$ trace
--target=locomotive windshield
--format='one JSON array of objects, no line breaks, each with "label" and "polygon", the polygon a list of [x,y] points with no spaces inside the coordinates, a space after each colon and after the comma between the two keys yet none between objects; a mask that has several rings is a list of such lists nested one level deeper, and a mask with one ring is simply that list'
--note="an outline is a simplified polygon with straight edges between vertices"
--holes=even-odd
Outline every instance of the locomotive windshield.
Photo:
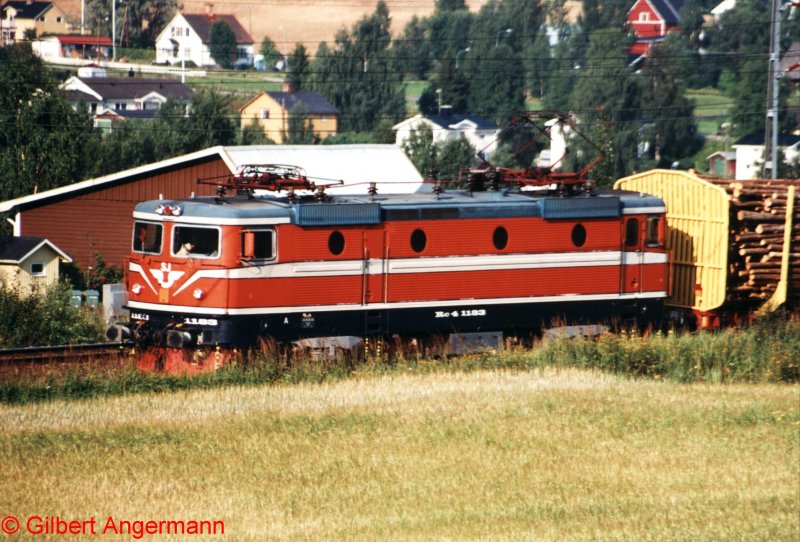
[{"label": "locomotive windshield", "polygon": [[184,226],[176,225],[173,230],[172,249],[172,254],[181,257],[197,257],[216,258],[219,254],[219,232],[218,228],[208,227]]},{"label": "locomotive windshield", "polygon": [[162,225],[157,223],[136,221],[134,227],[133,252],[159,254],[162,252]]}]

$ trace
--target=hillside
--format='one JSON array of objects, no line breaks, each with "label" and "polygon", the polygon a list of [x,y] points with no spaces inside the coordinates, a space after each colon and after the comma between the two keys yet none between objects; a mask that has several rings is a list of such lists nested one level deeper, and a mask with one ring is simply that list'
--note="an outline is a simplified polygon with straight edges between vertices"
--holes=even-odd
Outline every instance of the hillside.
[{"label": "hillside", "polygon": [[[195,0],[181,2],[185,13],[203,13],[210,4],[215,13],[231,13],[237,16],[243,27],[247,29],[258,45],[266,34],[285,52],[292,49],[297,41],[304,43],[312,55],[321,41],[332,41],[342,26],[348,29],[363,16],[373,12],[378,0],[268,0],[260,3],[249,0],[227,0],[217,4]],[[414,15],[427,16],[433,12],[435,0],[385,0],[390,12],[393,32],[398,35]],[[67,12],[69,16],[79,24],[81,11],[81,0],[59,0],[58,5]],[[478,10],[488,0],[465,0],[472,10]]]}]

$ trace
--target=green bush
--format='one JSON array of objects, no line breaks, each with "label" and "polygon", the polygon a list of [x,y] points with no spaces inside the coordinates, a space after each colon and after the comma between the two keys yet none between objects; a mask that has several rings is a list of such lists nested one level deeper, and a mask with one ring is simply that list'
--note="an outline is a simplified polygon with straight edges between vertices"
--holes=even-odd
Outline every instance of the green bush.
[{"label": "green bush", "polygon": [[46,288],[35,287],[27,292],[18,290],[4,282],[0,282],[0,348],[9,348],[84,343],[101,341],[103,336],[103,321],[99,312],[72,306],[70,299],[70,285],[63,281]]}]

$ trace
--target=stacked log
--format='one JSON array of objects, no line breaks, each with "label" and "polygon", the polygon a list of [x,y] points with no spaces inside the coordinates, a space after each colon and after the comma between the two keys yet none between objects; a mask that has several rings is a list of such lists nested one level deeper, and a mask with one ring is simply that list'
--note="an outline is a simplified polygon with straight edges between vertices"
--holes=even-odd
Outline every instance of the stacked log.
[{"label": "stacked log", "polygon": [[795,186],[795,195],[792,226],[790,237],[791,247],[789,255],[789,303],[797,306],[800,295],[800,180],[760,180],[734,181],[710,178],[706,180],[724,188],[730,196],[730,237],[728,300],[732,305],[747,310],[755,308],[772,296],[780,280],[786,220],[789,186]]}]

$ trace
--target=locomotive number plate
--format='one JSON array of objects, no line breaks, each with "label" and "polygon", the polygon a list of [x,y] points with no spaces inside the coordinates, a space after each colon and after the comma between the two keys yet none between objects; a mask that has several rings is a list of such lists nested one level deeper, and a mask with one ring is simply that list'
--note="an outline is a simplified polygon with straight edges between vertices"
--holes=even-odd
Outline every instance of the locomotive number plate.
[{"label": "locomotive number plate", "polygon": [[481,317],[486,316],[486,309],[467,309],[465,310],[441,311],[435,311],[435,318],[449,318],[472,317]]}]

